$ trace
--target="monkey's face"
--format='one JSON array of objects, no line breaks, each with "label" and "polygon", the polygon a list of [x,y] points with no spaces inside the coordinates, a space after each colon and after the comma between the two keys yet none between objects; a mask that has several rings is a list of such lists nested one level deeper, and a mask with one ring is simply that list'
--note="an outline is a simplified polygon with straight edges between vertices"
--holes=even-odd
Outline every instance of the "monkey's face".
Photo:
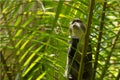
[{"label": "monkey's face", "polygon": [[71,27],[73,27],[73,29],[80,29],[80,28],[82,21],[79,20],[81,19],[74,19],[71,24]]},{"label": "monkey's face", "polygon": [[75,18],[70,24],[70,28],[69,26],[70,30],[70,36],[76,38],[80,38],[80,36],[83,36],[81,35],[85,33],[85,26],[81,20],[77,18]]}]

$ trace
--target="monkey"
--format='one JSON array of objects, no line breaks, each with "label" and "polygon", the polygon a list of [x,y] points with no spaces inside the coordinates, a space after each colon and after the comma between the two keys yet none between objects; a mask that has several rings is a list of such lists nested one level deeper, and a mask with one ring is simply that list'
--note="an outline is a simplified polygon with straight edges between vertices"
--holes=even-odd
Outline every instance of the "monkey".
[{"label": "monkey", "polygon": [[[70,46],[68,52],[67,61],[65,75],[67,78],[67,80],[78,80],[78,76],[81,76],[79,75],[78,74],[80,66],[81,54],[80,52],[81,52],[82,52],[84,44],[85,38],[86,27],[85,25],[79,18],[75,18],[70,24],[69,29],[69,33],[71,40]],[[83,79],[81,80],[92,80],[90,79],[92,75],[91,76],[92,68],[92,49],[90,44],[89,43],[88,48],[87,52],[88,52],[86,56],[85,55],[83,62],[84,60],[85,65],[84,66],[84,71],[82,77]],[[77,50],[81,50],[80,51],[79,53]],[[80,49],[77,49],[78,48]]]}]

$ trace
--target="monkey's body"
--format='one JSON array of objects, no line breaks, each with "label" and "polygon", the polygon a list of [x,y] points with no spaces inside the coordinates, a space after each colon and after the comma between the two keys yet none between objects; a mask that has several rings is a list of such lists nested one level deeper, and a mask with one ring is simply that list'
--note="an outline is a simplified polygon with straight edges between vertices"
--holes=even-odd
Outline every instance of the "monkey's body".
[{"label": "monkey's body", "polygon": [[[70,31],[71,41],[70,45],[71,43],[68,53],[68,59],[67,63],[68,62],[67,66],[68,70],[67,71],[67,75],[69,80],[78,80],[78,76],[81,76],[79,75],[78,74],[80,66],[81,54],[84,44],[85,34],[85,26],[79,19],[75,19],[75,21],[74,19],[70,26]],[[84,58],[84,65],[85,63],[84,67],[84,71],[82,77],[83,75],[83,79],[81,80],[92,80],[90,79],[92,75],[91,76],[92,70],[92,65],[91,61],[92,61],[91,45],[89,43],[88,48],[87,52],[88,50],[88,52],[86,56]],[[77,49],[78,48],[80,49]],[[80,51],[77,51],[78,50]]]}]

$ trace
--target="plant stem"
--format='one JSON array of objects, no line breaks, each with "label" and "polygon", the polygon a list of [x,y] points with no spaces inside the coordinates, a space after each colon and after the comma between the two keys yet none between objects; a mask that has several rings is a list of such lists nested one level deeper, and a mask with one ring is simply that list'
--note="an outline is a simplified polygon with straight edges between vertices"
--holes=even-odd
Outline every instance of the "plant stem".
[{"label": "plant stem", "polygon": [[86,54],[87,54],[87,50],[89,41],[90,30],[92,22],[93,11],[95,3],[95,0],[91,0],[90,3],[89,15],[88,20],[87,28],[86,32],[84,45],[81,57],[80,66],[78,74],[79,76],[78,75],[78,80],[82,80],[83,73],[84,67],[84,65],[83,60]]},{"label": "plant stem", "polygon": [[100,46],[102,37],[102,33],[104,26],[105,12],[106,7],[107,3],[108,2],[104,2],[102,14],[102,16],[101,20],[99,33],[97,46],[96,49],[97,49],[95,55],[95,60],[94,64],[93,73],[92,80],[95,80],[96,72],[97,67],[98,63],[98,59]]}]

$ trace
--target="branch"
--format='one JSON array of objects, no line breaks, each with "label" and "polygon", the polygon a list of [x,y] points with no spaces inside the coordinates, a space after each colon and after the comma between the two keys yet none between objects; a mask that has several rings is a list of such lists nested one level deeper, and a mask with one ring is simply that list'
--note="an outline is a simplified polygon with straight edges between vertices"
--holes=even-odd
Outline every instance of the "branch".
[{"label": "branch", "polygon": [[97,67],[98,63],[98,59],[100,47],[102,37],[102,33],[104,26],[105,12],[106,7],[107,3],[108,2],[104,2],[103,8],[101,21],[100,26],[100,28],[98,38],[98,39],[97,43],[98,41],[97,45],[96,50],[97,48],[95,55],[95,59],[93,73],[92,80],[95,80],[96,72]]},{"label": "branch", "polygon": [[95,3],[95,0],[91,0],[90,3],[90,7],[88,21],[87,28],[86,32],[84,45],[83,49],[82,53],[83,52],[81,56],[80,67],[78,74],[79,75],[81,76],[78,76],[78,80],[82,80],[82,76],[84,68],[84,65],[83,60],[86,54],[87,54],[87,50],[89,41],[90,30],[92,22],[93,11]]}]

